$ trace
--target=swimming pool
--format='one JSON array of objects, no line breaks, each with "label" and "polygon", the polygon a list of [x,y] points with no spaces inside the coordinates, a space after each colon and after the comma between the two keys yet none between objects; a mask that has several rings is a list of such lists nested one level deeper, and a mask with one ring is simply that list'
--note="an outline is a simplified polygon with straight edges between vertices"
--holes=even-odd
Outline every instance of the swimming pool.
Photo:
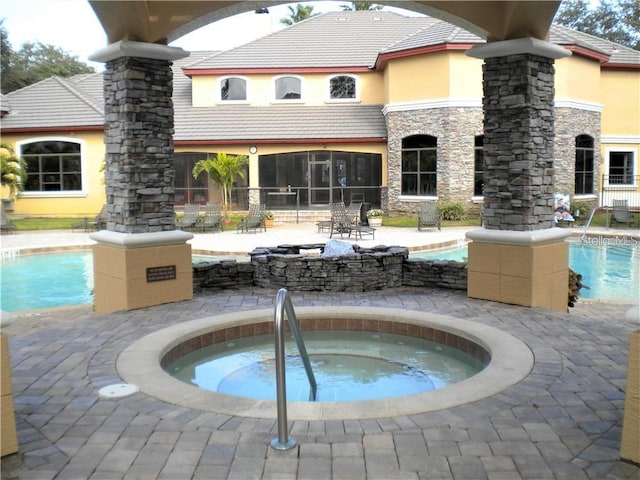
[{"label": "swimming pool", "polygon": [[[12,312],[88,304],[93,303],[93,259],[92,252],[87,250],[55,253],[44,253],[3,257],[0,266],[0,309],[7,312]],[[199,255],[192,258],[195,263],[213,260],[235,259],[238,257],[228,256],[220,257]]]},{"label": "swimming pool", "polygon": [[[3,258],[0,267],[0,287],[1,296],[0,309],[9,312],[88,304],[93,302],[93,259],[91,251],[75,251],[60,253],[46,253]],[[640,282],[640,242],[626,238],[608,239],[598,238],[570,241],[569,256],[569,267],[583,275],[583,283],[591,288],[581,290],[581,296],[585,298],[627,301],[638,298],[638,286]],[[410,257],[450,260],[463,260],[467,255],[467,250],[464,246],[451,249],[412,253]],[[216,257],[194,256],[194,262],[235,257]]]},{"label": "swimming pool", "polygon": [[[624,301],[637,301],[639,293],[640,277],[640,242],[629,238],[613,237],[595,237],[582,240],[569,240],[569,267],[583,276],[583,284],[589,287],[581,290],[580,297],[585,298]],[[410,253],[411,258],[416,258],[464,261],[468,255],[466,245],[452,248],[423,252]]]}]

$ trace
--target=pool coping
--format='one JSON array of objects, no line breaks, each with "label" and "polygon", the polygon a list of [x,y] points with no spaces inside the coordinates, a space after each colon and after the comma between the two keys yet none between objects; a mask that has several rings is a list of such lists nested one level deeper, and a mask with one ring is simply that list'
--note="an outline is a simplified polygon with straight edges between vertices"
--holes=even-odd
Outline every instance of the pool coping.
[{"label": "pool coping", "polygon": [[[492,360],[483,371],[468,379],[446,388],[407,396],[356,402],[287,402],[288,417],[293,420],[327,420],[380,418],[429,412],[453,407],[483,399],[499,393],[518,383],[528,375],[534,364],[534,356],[528,346],[513,336],[496,328],[444,315],[374,307],[323,307],[296,307],[296,315],[300,318],[325,318],[329,316],[339,318],[381,319],[430,327],[454,334],[477,343],[490,353]],[[168,403],[209,412],[244,417],[277,418],[276,401],[244,398],[208,391],[185,383],[172,377],[161,368],[161,360],[171,349],[187,340],[219,329],[273,320],[273,309],[231,313],[207,317],[167,327],[137,340],[123,350],[118,357],[116,367],[119,375],[126,382],[137,386],[142,393]]]}]

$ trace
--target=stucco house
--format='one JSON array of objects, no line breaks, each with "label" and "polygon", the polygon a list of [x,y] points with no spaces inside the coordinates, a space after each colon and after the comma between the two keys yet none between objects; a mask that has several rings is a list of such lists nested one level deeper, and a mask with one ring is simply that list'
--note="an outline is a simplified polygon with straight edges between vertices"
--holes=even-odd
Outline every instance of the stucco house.
[{"label": "stucco house", "polygon": [[[218,151],[249,156],[248,175],[234,187],[233,208],[246,209],[249,202],[262,201],[275,208],[326,209],[333,201],[359,199],[397,215],[417,211],[419,201],[427,199],[453,200],[477,210],[482,202],[483,149],[482,60],[468,56],[465,51],[485,40],[459,27],[432,17],[408,17],[384,11],[329,12],[225,52],[197,52],[173,65],[175,200],[176,206],[217,201],[219,192],[204,176],[195,180],[191,174],[194,162]],[[603,193],[617,188],[616,198],[626,195],[634,206],[640,196],[640,51],[559,26],[552,26],[549,41],[572,52],[571,56],[555,61],[555,190],[594,205],[609,201]],[[103,79],[102,73],[64,78],[53,77],[5,96],[2,100],[1,134],[4,142],[11,143],[30,166],[26,188],[14,205],[14,215],[84,215],[96,213],[106,201],[102,168],[105,158]]]}]

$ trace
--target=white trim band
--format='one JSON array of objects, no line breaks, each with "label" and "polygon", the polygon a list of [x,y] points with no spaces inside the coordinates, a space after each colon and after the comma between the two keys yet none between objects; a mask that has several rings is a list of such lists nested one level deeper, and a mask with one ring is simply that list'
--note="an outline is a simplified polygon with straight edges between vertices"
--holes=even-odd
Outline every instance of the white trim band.
[{"label": "white trim band", "polygon": [[530,231],[493,230],[482,228],[475,230],[466,233],[466,237],[475,242],[482,243],[499,244],[521,246],[533,246],[543,244],[554,243],[562,241],[567,237],[571,236],[571,232],[566,229],[554,228]]},{"label": "white trim band", "polygon": [[137,57],[172,61],[188,57],[191,53],[181,48],[152,43],[130,41],[124,40],[109,45],[89,56],[89,60],[103,63],[123,57]]},{"label": "white trim band", "polygon": [[100,244],[106,244],[119,247],[130,248],[152,247],[166,245],[183,244],[195,237],[192,233],[177,230],[157,232],[138,233],[134,234],[117,232],[105,230],[100,231],[89,235],[90,238]]},{"label": "white trim band", "polygon": [[465,52],[469,56],[475,58],[483,59],[513,55],[524,54],[533,54],[549,58],[557,59],[567,57],[573,55],[570,51],[560,46],[534,38],[533,37],[494,42],[475,46]]}]

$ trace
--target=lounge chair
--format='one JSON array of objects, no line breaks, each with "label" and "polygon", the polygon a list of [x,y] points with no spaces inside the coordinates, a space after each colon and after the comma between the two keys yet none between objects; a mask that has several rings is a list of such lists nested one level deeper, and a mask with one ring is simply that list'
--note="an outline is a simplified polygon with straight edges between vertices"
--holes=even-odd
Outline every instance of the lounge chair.
[{"label": "lounge chair", "polygon": [[570,212],[570,200],[568,194],[555,194],[554,197],[555,201],[554,206],[554,220],[555,224],[559,225],[563,222],[572,227],[574,223],[575,219]]},{"label": "lounge chair", "polygon": [[101,230],[106,229],[107,221],[107,206],[106,204],[101,207],[101,209],[98,214],[91,221],[87,216],[82,221],[73,223],[72,226],[72,230],[78,229],[82,229],[86,232],[93,230]]},{"label": "lounge chair", "polygon": [[185,204],[182,218],[176,222],[176,227],[179,229],[189,230],[190,229],[195,229],[200,215],[200,205],[192,204]]},{"label": "lounge chair", "polygon": [[264,228],[264,217],[265,207],[261,204],[250,204],[248,216],[243,219],[238,223],[237,228],[237,233],[244,232],[248,232],[252,228],[256,234],[258,230]]},{"label": "lounge chair", "polygon": [[441,220],[437,208],[437,203],[433,201],[426,202],[421,202],[420,209],[418,213],[418,230],[421,231],[423,227],[437,227],[438,231],[441,231]]},{"label": "lounge chair", "polygon": [[204,216],[201,221],[196,224],[198,229],[204,232],[208,230],[212,231],[218,230],[223,231],[223,218],[221,209],[221,205],[218,203],[213,204],[209,204],[205,205],[204,210]]},{"label": "lounge chair", "polygon": [[14,233],[16,230],[16,226],[10,220],[3,212],[0,216],[0,233]]},{"label": "lounge chair", "polygon": [[332,223],[330,239],[334,233],[339,233],[342,239],[344,234],[351,236],[351,232],[355,229],[359,221],[361,207],[363,206],[361,202],[352,203],[345,209],[344,204],[340,203],[331,205]]},{"label": "lounge chair", "polygon": [[618,223],[625,224],[631,226],[635,221],[634,215],[629,211],[628,202],[626,199],[620,200],[613,199],[612,202],[613,208],[612,212],[611,225],[613,226],[614,223]]}]

